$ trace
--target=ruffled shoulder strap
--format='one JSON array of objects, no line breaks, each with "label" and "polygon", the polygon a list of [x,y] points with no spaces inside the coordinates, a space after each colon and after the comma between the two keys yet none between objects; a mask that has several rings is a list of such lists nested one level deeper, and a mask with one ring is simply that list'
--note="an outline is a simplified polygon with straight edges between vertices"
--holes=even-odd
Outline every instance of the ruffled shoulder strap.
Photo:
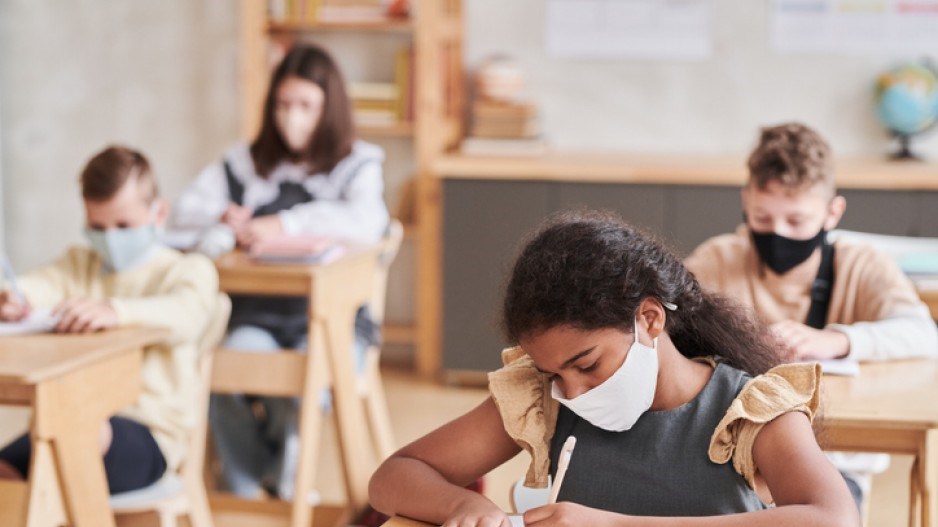
[{"label": "ruffled shoulder strap", "polygon": [[752,456],[752,448],[756,438],[764,425],[782,414],[795,411],[804,413],[812,422],[818,409],[821,369],[819,363],[797,363],[778,366],[759,376],[748,381],[731,405],[712,435],[709,450],[709,459],[722,465],[732,459],[734,468],[747,482],[754,490],[756,469]]},{"label": "ruffled shoulder strap", "polygon": [[546,376],[537,370],[531,358],[519,347],[504,349],[502,356],[504,367],[488,375],[490,392],[502,419],[504,428],[510,437],[531,456],[531,463],[525,476],[525,486],[536,488],[547,487],[549,470],[549,448],[556,424],[558,409],[558,403],[550,396],[550,384]]}]

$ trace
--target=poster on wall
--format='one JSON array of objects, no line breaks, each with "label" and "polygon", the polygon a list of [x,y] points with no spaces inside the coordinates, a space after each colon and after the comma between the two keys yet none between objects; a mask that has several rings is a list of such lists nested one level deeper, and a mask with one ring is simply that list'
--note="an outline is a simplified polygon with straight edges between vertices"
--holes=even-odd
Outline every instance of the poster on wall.
[{"label": "poster on wall", "polygon": [[938,51],[938,0],[772,0],[770,17],[772,49],[781,54],[820,54],[908,56],[935,55]]},{"label": "poster on wall", "polygon": [[676,59],[699,60],[709,58],[712,53],[711,12],[710,0],[547,0],[545,37],[548,55],[556,58],[599,59],[627,58],[632,59]]}]

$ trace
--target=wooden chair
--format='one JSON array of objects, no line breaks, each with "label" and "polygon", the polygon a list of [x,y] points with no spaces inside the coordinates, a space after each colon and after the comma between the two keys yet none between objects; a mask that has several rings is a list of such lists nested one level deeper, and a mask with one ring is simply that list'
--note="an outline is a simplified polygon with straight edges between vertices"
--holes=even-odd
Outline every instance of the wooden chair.
[{"label": "wooden chair", "polygon": [[111,506],[120,525],[140,524],[140,516],[157,515],[160,527],[177,527],[179,516],[187,516],[191,527],[213,527],[213,522],[203,478],[208,421],[208,407],[213,357],[225,334],[231,310],[231,301],[227,295],[219,294],[212,317],[198,343],[199,351],[198,365],[199,379],[202,384],[197,405],[199,421],[190,438],[186,457],[176,473],[168,475],[149,487],[111,496]]},{"label": "wooden chair", "polygon": [[[358,390],[365,406],[365,411],[377,459],[382,460],[390,456],[396,449],[380,371],[380,348],[372,345],[366,352],[364,368],[359,378]],[[369,309],[376,322],[380,324],[384,321],[388,275],[389,269],[399,251],[404,235],[403,225],[397,219],[393,219],[387,234],[382,242],[379,265],[374,285],[374,292],[369,303]]]}]

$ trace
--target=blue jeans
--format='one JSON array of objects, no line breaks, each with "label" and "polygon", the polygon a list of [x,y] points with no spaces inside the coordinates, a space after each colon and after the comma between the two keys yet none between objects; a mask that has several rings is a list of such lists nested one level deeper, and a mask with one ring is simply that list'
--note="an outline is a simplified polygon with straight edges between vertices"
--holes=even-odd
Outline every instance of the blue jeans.
[{"label": "blue jeans", "polygon": [[[286,501],[294,499],[294,483],[299,450],[299,440],[297,432],[299,401],[295,398],[266,397],[241,394],[212,394],[209,413],[214,444],[222,465],[222,488],[241,497],[257,498],[263,490]],[[278,352],[281,348],[269,331],[253,326],[240,326],[230,331],[223,345],[228,348],[256,352]],[[356,334],[354,351],[357,372],[362,370],[367,343]],[[320,399],[323,412],[331,407],[331,395],[326,391]],[[297,345],[297,349],[306,351],[305,339]]]}]

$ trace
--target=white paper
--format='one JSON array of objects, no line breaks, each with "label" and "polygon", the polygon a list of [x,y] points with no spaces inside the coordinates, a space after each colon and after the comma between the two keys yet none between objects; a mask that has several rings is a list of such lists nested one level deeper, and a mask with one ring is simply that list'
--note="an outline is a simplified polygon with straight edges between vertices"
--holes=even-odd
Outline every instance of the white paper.
[{"label": "white paper", "polygon": [[50,310],[46,309],[35,309],[23,320],[16,322],[0,322],[0,335],[12,335],[51,332],[58,320],[57,317],[53,317]]},{"label": "white paper", "polygon": [[817,361],[820,363],[822,369],[822,373],[832,375],[856,377],[860,374],[860,367],[857,361],[849,359],[830,359]]},{"label": "white paper", "polygon": [[682,59],[701,60],[712,56],[712,46],[710,4],[709,0],[548,0],[545,30],[547,54],[560,58],[626,58],[649,59]]},{"label": "white paper", "polygon": [[512,527],[524,527],[524,521],[522,515],[509,515],[509,519],[511,523]]},{"label": "white paper", "polygon": [[907,57],[933,53],[938,47],[938,0],[772,0],[771,37],[773,49],[781,54],[838,54],[864,56],[871,54],[882,54]]}]

